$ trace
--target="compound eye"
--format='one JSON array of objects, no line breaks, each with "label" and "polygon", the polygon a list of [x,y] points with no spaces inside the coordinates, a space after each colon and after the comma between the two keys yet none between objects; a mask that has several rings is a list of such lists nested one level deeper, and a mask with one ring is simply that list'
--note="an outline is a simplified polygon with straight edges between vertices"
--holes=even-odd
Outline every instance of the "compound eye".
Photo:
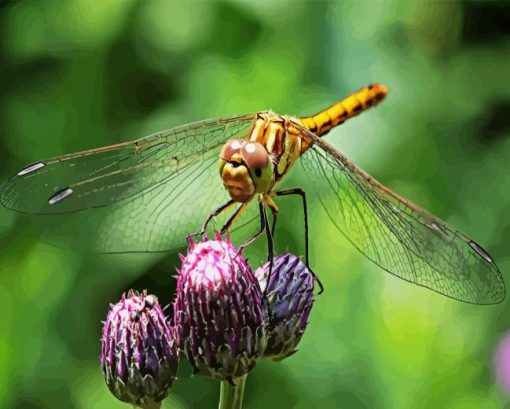
[{"label": "compound eye", "polygon": [[233,139],[225,143],[221,151],[220,156],[221,159],[228,162],[232,157],[235,153],[239,153],[244,143],[245,142],[241,139]]},{"label": "compound eye", "polygon": [[268,165],[269,161],[269,156],[264,146],[257,142],[248,142],[242,146],[241,150],[241,154],[246,164],[249,169],[264,169]]}]

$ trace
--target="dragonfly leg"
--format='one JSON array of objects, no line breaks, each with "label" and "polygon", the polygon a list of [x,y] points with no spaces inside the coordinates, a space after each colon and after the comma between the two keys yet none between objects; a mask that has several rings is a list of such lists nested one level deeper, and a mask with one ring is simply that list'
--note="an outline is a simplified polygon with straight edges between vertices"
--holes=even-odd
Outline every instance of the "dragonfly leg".
[{"label": "dragonfly leg", "polygon": [[[268,220],[264,202],[262,199],[259,203],[259,208],[261,224],[259,230],[256,234],[239,246],[238,250],[238,254],[246,247],[252,243],[265,231],[267,236],[268,252],[269,270],[267,280],[266,291],[269,286],[269,281],[272,273],[274,258],[274,250],[272,230],[274,230],[274,225],[276,221],[276,218],[273,218],[273,225],[270,230],[268,227]],[[276,204],[274,207],[270,207],[272,211],[277,210]],[[267,295],[264,293],[264,297]]]},{"label": "dragonfly leg", "polygon": [[244,211],[246,208],[248,204],[246,203],[242,203],[236,210],[223,226],[221,230],[220,231],[221,234],[224,234],[230,227],[240,216]]},{"label": "dragonfly leg", "polygon": [[277,218],[279,210],[279,209],[275,202],[268,197],[265,199],[266,203],[271,210],[273,218],[272,220],[271,229],[271,234],[274,242],[276,224],[277,222]]},{"label": "dragonfly leg", "polygon": [[249,245],[253,243],[266,229],[267,225],[267,217],[265,217],[265,211],[264,204],[263,202],[259,202],[259,209],[261,224],[259,231],[254,235],[239,246],[239,252],[240,252]]},{"label": "dragonfly leg", "polygon": [[196,236],[201,236],[205,238],[206,231],[209,223],[210,223],[212,219],[220,214],[235,203],[233,199],[230,199],[229,201],[215,209],[208,215],[203,224],[200,232],[191,233],[186,237],[189,239]]},{"label": "dragonfly leg", "polygon": [[[269,287],[270,280],[271,278],[274,261],[274,248],[272,231],[274,228],[276,218],[273,218],[273,224],[272,229],[266,228],[266,231],[268,250],[269,272],[268,272],[266,288],[263,296],[266,297],[267,291]],[[263,209],[263,217],[265,220],[266,227],[268,225],[267,215],[264,206]]]},{"label": "dragonfly leg", "polygon": [[293,188],[274,192],[275,196],[297,195],[301,196],[302,200],[304,215],[305,241],[305,263],[307,267],[310,271],[314,277],[319,287],[319,295],[325,290],[318,276],[314,273],[310,267],[309,262],[309,237],[308,218],[308,214],[306,194],[303,189],[297,188]]}]

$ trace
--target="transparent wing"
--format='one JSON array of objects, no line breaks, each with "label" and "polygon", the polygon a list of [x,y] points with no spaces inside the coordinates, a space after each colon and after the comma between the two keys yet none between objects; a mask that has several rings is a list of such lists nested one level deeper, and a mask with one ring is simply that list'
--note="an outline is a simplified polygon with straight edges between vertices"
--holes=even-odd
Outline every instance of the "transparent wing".
[{"label": "transparent wing", "polygon": [[[218,152],[212,152],[206,157],[182,170],[171,179],[151,189],[147,189],[131,198],[114,203],[108,206],[73,213],[54,215],[39,215],[32,220],[44,240],[62,247],[98,252],[111,253],[162,252],[186,246],[186,235],[199,231],[205,218],[216,208],[228,201],[229,197],[223,186],[217,168]],[[236,221],[234,229],[244,225],[258,214],[257,203],[252,203],[241,219]],[[241,231],[233,233],[235,242],[238,243],[257,227],[258,217]],[[214,228],[219,229],[235,209],[233,207],[214,219]]]},{"label": "transparent wing", "polygon": [[[235,136],[244,137],[254,116],[245,115],[233,117],[209,120],[172,129],[135,141],[39,162],[23,169],[4,185],[0,200],[4,206],[17,211],[39,214],[31,221],[46,240],[95,251],[112,253],[129,252],[154,252],[165,251],[185,244],[185,235],[199,230],[205,217],[215,208],[228,200],[228,195],[223,187],[217,168],[218,154],[224,142]],[[49,200],[68,188],[73,192],[50,205]],[[247,211],[244,223],[249,215],[255,214]]]},{"label": "transparent wing", "polygon": [[20,212],[42,214],[66,213],[84,209],[104,206],[116,202],[180,177],[185,177],[188,168],[210,159],[214,152],[218,152],[224,142],[251,124],[254,115],[244,115],[226,118],[219,118],[186,125],[154,134],[138,140],[62,156],[34,163],[22,169],[1,187],[0,202],[7,208]]},{"label": "transparent wing", "polygon": [[[313,145],[305,152],[300,161],[306,173],[312,180],[320,201],[332,221],[351,243],[369,259],[385,270],[403,279],[431,289],[446,296],[469,303],[490,304],[502,301],[505,296],[505,286],[500,271],[489,254],[475,242],[409,201],[401,197],[371,177],[325,141],[297,125],[304,138]],[[334,200],[326,200],[324,193],[328,189],[334,193]]]}]

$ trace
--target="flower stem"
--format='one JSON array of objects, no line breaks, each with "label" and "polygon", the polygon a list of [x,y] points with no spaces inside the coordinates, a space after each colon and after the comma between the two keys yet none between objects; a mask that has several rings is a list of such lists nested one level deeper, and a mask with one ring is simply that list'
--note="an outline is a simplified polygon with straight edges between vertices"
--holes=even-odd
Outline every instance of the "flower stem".
[{"label": "flower stem", "polygon": [[134,406],[134,409],[139,409],[137,408],[146,409],[160,409],[161,407],[161,402],[155,402],[149,399],[150,400],[148,400],[139,406]]},{"label": "flower stem", "polygon": [[220,394],[219,409],[242,409],[242,403],[245,383],[247,376],[247,374],[241,377],[233,379],[233,384],[227,381],[222,381],[220,388]]}]

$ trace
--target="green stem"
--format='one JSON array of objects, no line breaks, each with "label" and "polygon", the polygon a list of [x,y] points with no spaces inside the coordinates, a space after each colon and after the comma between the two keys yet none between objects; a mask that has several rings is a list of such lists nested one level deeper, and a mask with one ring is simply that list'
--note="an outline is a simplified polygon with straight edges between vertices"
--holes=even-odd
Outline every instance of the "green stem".
[{"label": "green stem", "polygon": [[139,406],[134,406],[134,409],[139,409],[137,408],[146,409],[160,409],[161,407],[161,402],[155,402],[150,399],[148,400]]},{"label": "green stem", "polygon": [[242,409],[242,403],[245,383],[247,376],[247,374],[243,376],[233,380],[234,385],[227,381],[222,381],[220,388],[220,394],[219,409]]}]

